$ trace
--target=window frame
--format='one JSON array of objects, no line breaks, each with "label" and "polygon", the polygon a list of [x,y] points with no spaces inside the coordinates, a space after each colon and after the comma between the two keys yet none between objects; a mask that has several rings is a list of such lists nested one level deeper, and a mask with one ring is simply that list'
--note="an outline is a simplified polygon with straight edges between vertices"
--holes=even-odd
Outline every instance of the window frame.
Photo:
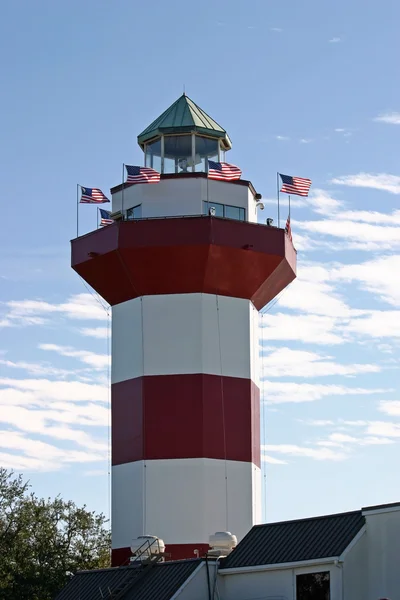
[{"label": "window frame", "polygon": [[316,568],[300,570],[294,572],[294,578],[295,600],[303,600],[298,595],[298,584],[297,586],[298,577],[302,577],[306,576],[322,574],[327,574],[329,578],[329,600],[332,600],[332,573],[330,568],[324,567],[326,568],[320,567],[322,568]]},{"label": "window frame", "polygon": [[[209,209],[214,206],[223,207],[223,216],[217,218],[223,218],[229,220],[235,220],[241,222],[246,222],[246,208],[238,206],[232,205],[228,205],[218,202],[213,202],[208,200],[204,200],[204,214],[207,215],[209,214]],[[232,208],[240,210],[239,211],[243,211],[243,218],[236,219],[226,216],[226,208]]]},{"label": "window frame", "polygon": [[[126,210],[126,220],[135,221],[133,220],[138,220],[142,218],[142,215],[139,216],[141,217],[134,217],[134,210],[140,208],[142,213],[142,204],[138,204]],[[132,217],[129,215],[132,214]]]}]

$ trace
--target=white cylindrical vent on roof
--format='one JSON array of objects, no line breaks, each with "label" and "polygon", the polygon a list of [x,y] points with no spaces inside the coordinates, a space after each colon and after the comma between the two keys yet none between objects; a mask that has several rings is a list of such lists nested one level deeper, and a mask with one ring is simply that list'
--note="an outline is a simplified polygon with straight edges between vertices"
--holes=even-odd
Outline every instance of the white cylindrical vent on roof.
[{"label": "white cylindrical vent on roof", "polygon": [[217,532],[214,534],[209,536],[209,546],[213,552],[217,552],[224,555],[228,554],[235,548],[237,544],[237,537],[230,532]]}]

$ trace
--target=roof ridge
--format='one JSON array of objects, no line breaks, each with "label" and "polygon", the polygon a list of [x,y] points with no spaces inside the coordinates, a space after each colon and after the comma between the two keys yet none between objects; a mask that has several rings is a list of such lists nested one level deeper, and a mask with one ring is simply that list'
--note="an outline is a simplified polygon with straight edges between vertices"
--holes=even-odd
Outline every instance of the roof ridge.
[{"label": "roof ridge", "polygon": [[253,528],[260,528],[268,526],[286,524],[291,523],[295,523],[311,521],[326,519],[327,518],[340,517],[359,514],[362,517],[362,508],[357,510],[349,511],[340,513],[336,513],[324,515],[287,520],[273,522],[254,525]]}]

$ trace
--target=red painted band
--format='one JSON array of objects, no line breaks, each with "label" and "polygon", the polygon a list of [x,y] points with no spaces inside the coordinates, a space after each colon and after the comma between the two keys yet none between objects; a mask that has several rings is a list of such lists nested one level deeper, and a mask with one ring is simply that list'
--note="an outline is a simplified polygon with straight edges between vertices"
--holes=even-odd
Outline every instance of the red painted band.
[{"label": "red painted band", "polygon": [[119,222],[95,231],[72,241],[72,267],[108,302],[113,305],[145,295],[193,293],[208,293],[251,300],[258,310],[270,301],[296,277],[296,252],[284,230],[253,223],[202,216],[197,217],[148,219]]},{"label": "red painted band", "polygon": [[143,460],[189,458],[200,458],[223,459],[253,463],[260,467],[260,389],[249,379],[200,374],[146,376],[112,384],[112,464],[115,465]]},{"label": "red painted band", "polygon": [[[165,559],[168,561],[175,560],[180,560],[196,558],[196,556],[203,557],[209,549],[209,545],[204,543],[200,543],[196,544],[166,544],[165,554],[166,553]],[[112,549],[111,556],[111,566],[114,567],[125,566],[129,564],[131,555],[131,551],[129,547]]]}]

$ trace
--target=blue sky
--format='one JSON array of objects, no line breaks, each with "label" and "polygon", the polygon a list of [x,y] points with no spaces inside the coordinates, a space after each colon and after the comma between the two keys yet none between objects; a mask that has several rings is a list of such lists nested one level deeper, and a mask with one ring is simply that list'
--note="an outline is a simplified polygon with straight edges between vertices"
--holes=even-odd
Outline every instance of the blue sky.
[{"label": "blue sky", "polygon": [[[0,241],[0,464],[24,472],[40,495],[60,494],[108,514],[108,372],[107,311],[89,293],[69,266],[69,241],[75,234],[76,183],[107,190],[121,181],[121,163],[140,164],[142,158],[135,136],[181,94],[184,84],[188,95],[227,129],[234,146],[226,159],[240,166],[266,201],[263,217],[276,215],[276,171],[313,179],[310,200],[292,199],[292,229],[298,253],[298,279],[262,317],[263,345],[263,447],[266,482],[265,506],[268,520],[292,518],[400,500],[400,482],[398,476],[400,428],[399,361],[400,319],[400,166],[400,113],[398,73],[400,5],[392,0],[347,2],[240,0],[194,3],[170,2],[140,3],[95,0],[61,2],[20,0],[3,6],[0,24],[0,66],[4,85],[0,99],[0,180],[4,204]],[[81,207],[81,231],[96,227],[95,207]]]}]

